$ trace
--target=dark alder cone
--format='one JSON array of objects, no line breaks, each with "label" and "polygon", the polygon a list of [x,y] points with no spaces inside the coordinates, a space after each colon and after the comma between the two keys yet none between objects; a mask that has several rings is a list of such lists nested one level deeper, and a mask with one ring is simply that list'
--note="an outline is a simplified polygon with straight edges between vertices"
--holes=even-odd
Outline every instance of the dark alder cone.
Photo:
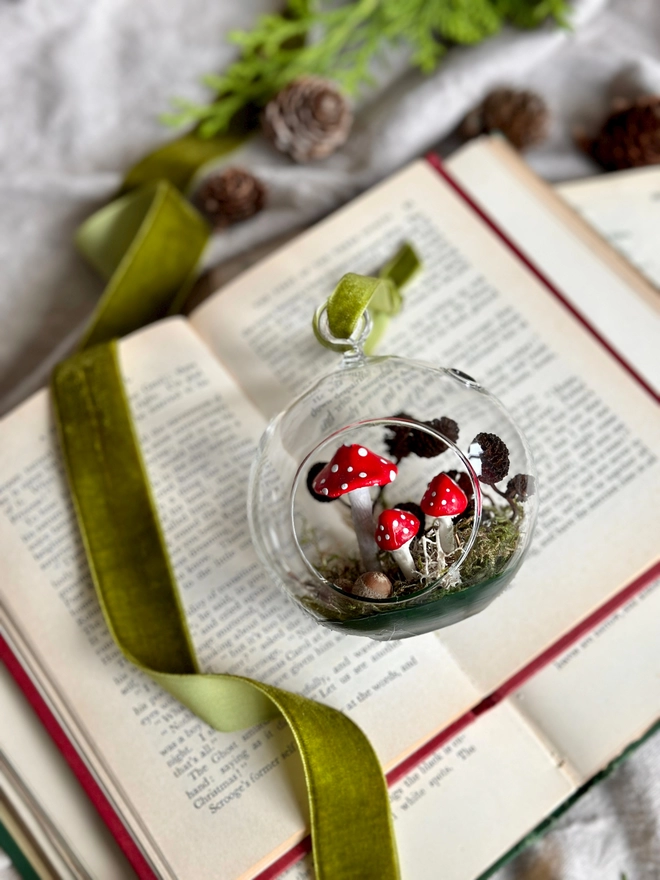
[{"label": "dark alder cone", "polygon": [[419,505],[413,502],[406,502],[394,505],[395,509],[411,513],[418,519],[420,524],[416,534],[418,536],[425,531],[426,525],[426,518],[424,513]]},{"label": "dark alder cone", "polygon": [[347,140],[353,121],[352,113],[347,100],[332,82],[312,76],[297,79],[278,93],[267,105],[262,115],[262,127],[265,135],[278,150],[289,155],[296,161],[301,163],[329,156]]},{"label": "dark alder cone", "polygon": [[611,171],[660,163],[660,96],[648,96],[638,99],[633,103],[612,113],[597,136],[591,141],[583,144],[592,157],[606,170]]},{"label": "dark alder cone", "polygon": [[507,498],[516,498],[522,501],[535,494],[536,489],[534,476],[525,474],[517,474],[508,481],[505,494]]},{"label": "dark alder cone", "polygon": [[[411,451],[420,457],[429,458],[437,456],[444,452],[448,448],[447,444],[438,438],[433,437],[420,431],[413,430],[410,440]],[[433,419],[422,423],[426,425],[442,434],[455,443],[459,435],[459,428],[457,424],[453,419],[444,416],[439,419]]]},{"label": "dark alder cone", "polygon": [[204,181],[195,195],[194,202],[216,228],[223,228],[248,219],[263,209],[266,198],[266,189],[262,182],[244,169],[231,167],[210,176]]},{"label": "dark alder cone", "polygon": [[479,433],[472,442],[480,445],[482,452],[480,457],[481,465],[481,473],[479,477],[480,481],[489,485],[493,485],[505,478],[509,470],[509,454],[508,447],[497,435],[490,433]]},{"label": "dark alder cone", "polygon": [[[385,428],[389,435],[385,439],[385,445],[390,455],[398,461],[410,455],[411,451],[411,442],[412,428],[404,426],[392,426]],[[413,416],[404,412],[398,412],[392,418],[413,420]]]},{"label": "dark alder cone", "polygon": [[541,142],[546,138],[549,126],[549,111],[543,98],[534,92],[509,88],[497,88],[488,94],[481,104],[469,113],[460,125],[459,132],[464,139],[470,139],[484,133],[499,131],[519,150],[523,150]]},{"label": "dark alder cone", "polygon": [[336,500],[336,498],[332,498],[320,494],[314,491],[312,483],[316,477],[328,462],[317,462],[311,466],[307,474],[306,483],[308,490],[314,499],[323,503],[328,503]]}]

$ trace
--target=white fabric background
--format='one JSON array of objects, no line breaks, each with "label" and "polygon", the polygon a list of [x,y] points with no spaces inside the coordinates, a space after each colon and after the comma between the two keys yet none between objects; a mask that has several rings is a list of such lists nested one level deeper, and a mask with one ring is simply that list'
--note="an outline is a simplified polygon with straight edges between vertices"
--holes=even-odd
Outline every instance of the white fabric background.
[{"label": "white fabric background", "polygon": [[[278,7],[273,0],[56,0],[0,0],[0,413],[25,393],[25,379],[89,314],[102,286],[74,251],[70,240],[77,225],[114,192],[126,167],[172,135],[156,120],[173,94],[201,100],[206,92],[196,81],[203,72],[222,69],[234,54],[223,38],[229,29],[249,26],[259,11]],[[345,148],[325,163],[301,168],[276,155],[257,139],[239,157],[269,184],[270,208],[253,221],[215,238],[209,253],[209,263],[245,252],[276,235],[307,224],[433,145],[450,148],[449,134],[466,111],[494,84],[509,83],[536,89],[546,96],[555,117],[550,141],[529,155],[529,161],[543,175],[554,181],[597,171],[571,144],[574,126],[596,124],[607,109],[609,80],[626,65],[641,60],[656,64],[660,59],[660,2],[651,0],[575,0],[572,30],[548,29],[524,34],[507,32],[478,47],[453,50],[433,77],[405,71],[405,59],[397,53],[378,66],[380,86],[361,102],[353,135]],[[573,807],[545,838],[495,875],[498,880],[620,880],[621,871],[631,880],[656,880],[660,875],[660,737],[656,737]]]}]

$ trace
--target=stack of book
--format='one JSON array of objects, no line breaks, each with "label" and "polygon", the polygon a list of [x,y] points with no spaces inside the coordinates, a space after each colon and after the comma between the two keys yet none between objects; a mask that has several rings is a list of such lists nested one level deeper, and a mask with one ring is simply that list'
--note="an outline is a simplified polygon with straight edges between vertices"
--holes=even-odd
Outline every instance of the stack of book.
[{"label": "stack of book", "polygon": [[[387,772],[403,874],[409,880],[471,880],[490,871],[650,731],[660,718],[660,650],[656,622],[660,613],[660,413],[660,296],[651,283],[568,204],[573,205],[651,276],[654,271],[641,241],[638,215],[607,214],[607,190],[617,179],[619,209],[629,185],[619,176],[551,191],[498,137],[472,142],[443,164],[433,158],[412,164],[225,286],[188,316],[159,322],[121,341],[119,351],[134,416],[201,667],[252,676],[323,701],[347,712],[368,734]],[[88,575],[59,459],[46,392],[40,392],[0,422],[0,621],[5,669],[0,677],[0,822],[23,846],[39,877],[257,880],[310,878],[301,766],[288,730],[280,721],[227,735],[210,730],[121,657],[105,628]],[[391,324],[380,350],[462,369],[501,398],[528,435],[538,464],[541,510],[532,552],[510,589],[482,614],[434,634],[384,645],[322,629],[270,586],[253,555],[245,520],[245,489],[251,454],[267,420],[322,371],[333,368],[336,356],[319,349],[310,332],[310,317],[345,271],[374,273],[405,240],[421,254],[425,268],[407,291],[405,309]],[[624,178],[651,212],[657,176]]]}]

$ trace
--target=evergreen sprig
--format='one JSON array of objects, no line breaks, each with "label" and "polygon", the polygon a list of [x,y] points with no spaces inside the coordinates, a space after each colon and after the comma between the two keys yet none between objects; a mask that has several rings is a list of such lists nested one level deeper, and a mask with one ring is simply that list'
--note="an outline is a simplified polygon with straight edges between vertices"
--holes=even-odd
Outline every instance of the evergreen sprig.
[{"label": "evergreen sprig", "polygon": [[373,59],[388,47],[405,44],[410,47],[412,64],[426,74],[432,71],[450,44],[474,44],[496,33],[506,21],[521,27],[537,27],[549,18],[564,24],[568,0],[351,0],[340,5],[329,5],[311,0],[289,0],[285,13],[262,15],[253,30],[232,32],[228,39],[241,48],[241,56],[221,75],[207,75],[202,81],[217,93],[215,99],[206,106],[180,99],[173,100],[175,111],[162,117],[166,123],[177,126],[194,125],[205,138],[224,132],[239,111],[248,106],[262,107],[285,86],[302,75],[316,75],[336,81],[350,95],[354,95],[362,85],[371,81],[370,68]]}]

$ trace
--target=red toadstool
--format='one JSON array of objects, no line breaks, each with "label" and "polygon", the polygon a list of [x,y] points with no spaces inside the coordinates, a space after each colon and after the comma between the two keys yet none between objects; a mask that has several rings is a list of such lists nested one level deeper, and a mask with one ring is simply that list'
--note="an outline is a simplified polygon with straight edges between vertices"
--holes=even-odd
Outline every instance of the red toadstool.
[{"label": "red toadstool", "polygon": [[443,472],[434,477],[429,484],[420,503],[421,508],[425,514],[436,517],[436,526],[442,551],[447,554],[454,550],[454,541],[452,517],[459,515],[466,509],[468,502],[466,494],[447,474]]},{"label": "red toadstool", "polygon": [[373,521],[372,502],[369,488],[373,486],[382,486],[390,483],[397,477],[397,468],[395,464],[364,447],[358,444],[342,445],[332,458],[313,480],[312,487],[316,493],[331,498],[336,498],[346,494],[351,504],[351,512],[362,560],[366,570],[378,571],[377,548],[373,535]]},{"label": "red toadstool", "polygon": [[390,552],[407,580],[414,580],[418,574],[409,547],[410,543],[417,533],[420,523],[414,515],[398,509],[386,509],[379,516],[375,537],[379,549]]}]

